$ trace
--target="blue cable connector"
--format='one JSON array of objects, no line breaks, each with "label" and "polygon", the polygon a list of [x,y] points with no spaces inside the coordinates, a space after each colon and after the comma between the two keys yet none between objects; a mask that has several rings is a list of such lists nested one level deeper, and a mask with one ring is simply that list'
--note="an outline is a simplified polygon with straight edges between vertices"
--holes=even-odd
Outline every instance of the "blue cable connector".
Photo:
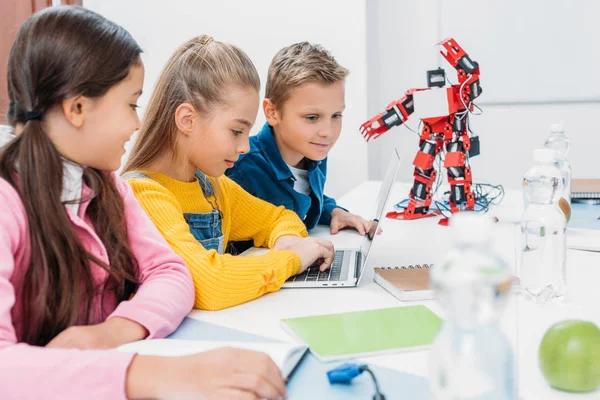
[{"label": "blue cable connector", "polygon": [[364,371],[360,368],[367,367],[367,365],[359,365],[355,364],[345,363],[332,370],[328,371],[327,374],[330,384],[343,383],[350,383],[352,379],[361,374]]},{"label": "blue cable connector", "polygon": [[343,383],[345,384],[350,383],[352,379],[364,372],[368,372],[372,378],[375,386],[376,391],[373,400],[385,400],[385,396],[380,392],[377,380],[374,374],[366,364],[359,365],[357,364],[345,363],[332,370],[328,371],[327,374],[330,384]]}]

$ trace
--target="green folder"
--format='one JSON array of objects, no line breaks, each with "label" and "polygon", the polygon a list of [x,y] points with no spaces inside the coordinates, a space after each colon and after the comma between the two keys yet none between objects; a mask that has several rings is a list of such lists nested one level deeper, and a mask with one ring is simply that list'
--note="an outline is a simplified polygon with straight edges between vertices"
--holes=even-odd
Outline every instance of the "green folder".
[{"label": "green folder", "polygon": [[362,356],[382,354],[397,351],[415,350],[422,349],[432,344],[434,338],[442,325],[442,319],[425,306],[421,305],[408,306],[335,314],[303,317],[286,319],[281,320],[284,329],[299,340],[307,345],[316,357],[322,361],[329,361]]}]

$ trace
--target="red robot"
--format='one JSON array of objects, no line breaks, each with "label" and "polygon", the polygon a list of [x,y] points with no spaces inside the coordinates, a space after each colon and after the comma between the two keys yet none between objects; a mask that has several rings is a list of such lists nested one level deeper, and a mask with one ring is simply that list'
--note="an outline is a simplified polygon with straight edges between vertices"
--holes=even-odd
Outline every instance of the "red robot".
[{"label": "red robot", "polygon": [[412,113],[416,113],[422,121],[419,143],[420,148],[414,160],[414,183],[409,195],[408,205],[402,212],[389,212],[388,217],[400,219],[414,219],[440,215],[440,210],[430,210],[432,199],[432,189],[438,173],[434,167],[435,158],[445,148],[444,168],[446,168],[450,186],[449,205],[453,213],[462,210],[474,210],[475,200],[472,190],[472,176],[468,158],[479,155],[480,147],[478,136],[469,136],[468,121],[468,113],[473,112],[473,100],[481,94],[482,90],[479,80],[480,71],[478,63],[472,60],[468,55],[451,37],[439,43],[442,47],[440,52],[444,57],[457,71],[458,83],[447,86],[444,69],[427,71],[428,88],[409,89],[404,97],[389,104],[383,112],[361,125],[360,132],[367,141],[378,137],[393,127],[404,124]]}]

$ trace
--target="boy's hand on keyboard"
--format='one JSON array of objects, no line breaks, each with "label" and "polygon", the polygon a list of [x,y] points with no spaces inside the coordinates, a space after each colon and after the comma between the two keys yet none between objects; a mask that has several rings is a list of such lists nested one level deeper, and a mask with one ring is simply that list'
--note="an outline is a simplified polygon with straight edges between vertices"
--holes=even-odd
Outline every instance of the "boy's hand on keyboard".
[{"label": "boy's hand on keyboard", "polygon": [[302,273],[309,267],[316,263],[321,271],[327,270],[333,262],[334,254],[334,245],[329,241],[324,239],[308,237],[300,240],[295,244],[289,247],[288,249],[294,251],[299,256],[301,264],[298,274]]},{"label": "boy's hand on keyboard", "polygon": [[349,227],[353,228],[357,230],[362,237],[371,229],[371,223],[358,215],[352,214],[340,208],[335,208],[331,213],[330,230],[331,234],[336,234],[340,230],[344,228]]}]

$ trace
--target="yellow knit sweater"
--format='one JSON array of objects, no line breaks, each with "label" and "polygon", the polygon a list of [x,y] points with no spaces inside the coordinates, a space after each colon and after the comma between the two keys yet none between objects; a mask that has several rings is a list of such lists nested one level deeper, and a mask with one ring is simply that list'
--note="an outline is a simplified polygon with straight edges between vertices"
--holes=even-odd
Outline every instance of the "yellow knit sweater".
[{"label": "yellow knit sweater", "polygon": [[[218,310],[247,302],[269,292],[277,291],[289,277],[297,273],[300,266],[299,256],[289,250],[274,250],[259,256],[246,256],[219,255],[216,250],[207,250],[194,238],[183,215],[188,212],[203,213],[212,211],[212,207],[205,197],[198,182],[183,182],[149,170],[138,170],[151,178],[133,178],[128,180],[136,197],[175,252],[182,257],[190,269],[195,287],[195,309]],[[277,239],[284,235],[308,236],[305,226],[295,213],[282,207],[277,207],[253,196],[227,177],[223,176],[217,179],[209,178],[216,192],[216,202],[223,215],[222,225],[224,237],[224,247],[230,241],[253,239],[255,247],[273,247]]]}]

